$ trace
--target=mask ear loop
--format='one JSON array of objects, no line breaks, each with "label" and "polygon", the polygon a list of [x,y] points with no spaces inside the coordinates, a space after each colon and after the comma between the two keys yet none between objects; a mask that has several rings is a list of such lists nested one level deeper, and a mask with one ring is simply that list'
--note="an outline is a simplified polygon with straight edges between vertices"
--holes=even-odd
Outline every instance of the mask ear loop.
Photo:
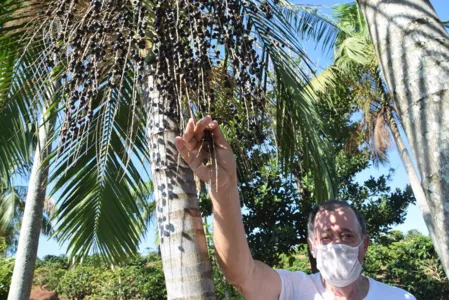
[{"label": "mask ear loop", "polygon": [[364,242],[365,236],[363,236],[361,240],[361,241],[357,247],[360,247],[363,243],[364,245]]},{"label": "mask ear loop", "polygon": [[[359,247],[363,244],[364,246],[364,243],[365,235],[362,239],[362,240],[358,246],[357,245],[358,249],[361,249]],[[362,264],[361,262],[362,266],[365,262],[366,258],[366,255],[363,259]]]},{"label": "mask ear loop", "polygon": [[[314,243],[310,237],[308,237],[309,245],[311,245],[311,251],[312,255],[315,259],[316,261],[317,257],[317,248],[314,244]],[[314,283],[313,284],[315,285],[316,289],[321,297],[323,300],[324,298],[324,297],[322,293],[320,288]],[[320,273],[320,277],[319,279],[321,282],[322,287],[325,289],[323,283],[323,279]]]}]

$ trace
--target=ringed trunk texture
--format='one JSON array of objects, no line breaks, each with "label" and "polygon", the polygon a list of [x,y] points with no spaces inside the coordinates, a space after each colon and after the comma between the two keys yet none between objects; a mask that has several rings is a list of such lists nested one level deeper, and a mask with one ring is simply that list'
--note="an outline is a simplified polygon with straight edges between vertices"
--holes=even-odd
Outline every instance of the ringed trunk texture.
[{"label": "ringed trunk texture", "polygon": [[29,299],[32,286],[33,275],[37,254],[39,236],[41,231],[43,214],[46,192],[46,184],[48,177],[48,168],[42,164],[51,151],[51,144],[49,141],[54,124],[43,117],[39,131],[38,142],[36,148],[26,199],[24,214],[23,216],[15,262],[8,300],[20,300]]},{"label": "ringed trunk texture", "polygon": [[160,243],[160,247],[167,290],[168,299],[215,299],[215,294],[212,267],[209,257],[201,215],[199,208],[193,172],[179,156],[175,144],[175,139],[179,131],[179,124],[164,114],[166,105],[156,91],[150,92],[149,88],[153,86],[153,78],[148,76],[145,88],[145,101],[148,107],[148,118],[149,144],[151,151],[151,168],[154,187]]},{"label": "ringed trunk texture", "polygon": [[[394,117],[390,108],[386,112],[386,116],[389,127],[391,131],[400,156],[409,178],[410,184],[414,194],[415,198],[423,216],[426,225],[433,241],[437,241],[434,230],[431,230],[433,226],[432,219],[429,206],[417,172],[414,166],[409,152],[402,137],[401,137],[398,125]],[[435,243],[435,249],[440,257],[440,253],[439,243]]]},{"label": "ringed trunk texture", "polygon": [[435,246],[439,248],[439,253],[445,272],[449,276],[449,58],[449,36],[428,0],[358,0],[365,16],[376,51],[380,65],[394,101],[400,119],[417,162],[422,181],[422,187],[427,200],[429,209],[424,218],[430,219],[430,226],[429,230]]}]

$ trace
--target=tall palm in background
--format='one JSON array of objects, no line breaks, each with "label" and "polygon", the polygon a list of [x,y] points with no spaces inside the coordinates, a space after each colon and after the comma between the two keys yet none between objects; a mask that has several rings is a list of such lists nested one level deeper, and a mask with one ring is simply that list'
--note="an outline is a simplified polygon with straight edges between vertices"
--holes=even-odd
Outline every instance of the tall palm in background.
[{"label": "tall palm in background", "polygon": [[[51,1],[29,2],[9,0],[5,6],[5,15],[15,24],[1,30],[1,46],[11,50],[1,59],[15,62],[8,70],[11,80],[4,82],[2,107],[19,102],[26,107],[17,118],[27,117],[36,123],[34,104],[48,100],[55,113],[49,115],[57,119],[51,143],[57,146],[45,162],[50,163],[48,183],[52,188],[51,197],[58,198],[56,232],[62,241],[68,241],[72,255],[83,255],[95,249],[112,259],[119,259],[124,255],[135,250],[144,228],[140,208],[133,199],[130,187],[137,189],[143,182],[144,162],[150,152],[162,254],[169,298],[213,298],[214,294],[206,245],[197,203],[193,175],[178,159],[173,140],[189,117],[213,113],[230,126],[224,130],[238,131],[239,121],[233,119],[236,110],[246,113],[245,126],[256,132],[258,119],[267,106],[273,106],[276,136],[281,146],[279,159],[287,165],[292,154],[296,152],[294,135],[301,132],[307,144],[306,165],[321,171],[316,183],[317,194],[325,198],[333,189],[332,170],[325,158],[325,145],[319,135],[321,123],[313,107],[313,96],[300,93],[307,77],[286,52],[301,58],[306,68],[308,60],[298,43],[291,21],[295,7],[285,1],[220,1],[203,3],[194,1]],[[272,80],[277,81],[275,102],[267,102],[263,94]],[[49,79],[61,81],[61,87],[54,92],[49,90]],[[146,122],[151,144],[147,148],[143,126]],[[12,287],[26,291],[26,286]]]},{"label": "tall palm in background", "polygon": [[[4,239],[5,245],[6,246],[0,254],[5,256],[16,253],[17,249],[18,239],[21,226],[21,221],[24,215],[26,192],[27,194],[27,186],[7,185],[9,184],[4,183],[1,188],[0,203],[0,238]],[[53,232],[51,221],[54,211],[54,203],[47,197],[44,204],[44,211],[41,228],[41,233],[49,237]]]}]

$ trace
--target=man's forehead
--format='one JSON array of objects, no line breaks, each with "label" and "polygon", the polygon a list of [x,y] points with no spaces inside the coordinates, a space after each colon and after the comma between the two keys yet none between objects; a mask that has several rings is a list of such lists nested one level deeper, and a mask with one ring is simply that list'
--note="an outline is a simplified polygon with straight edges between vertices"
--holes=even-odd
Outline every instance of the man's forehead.
[{"label": "man's forehead", "polygon": [[315,222],[314,226],[316,230],[323,231],[332,230],[337,228],[341,231],[355,231],[359,228],[359,224],[356,216],[352,209],[345,207],[339,208],[333,211],[323,209],[318,212],[315,218]]}]

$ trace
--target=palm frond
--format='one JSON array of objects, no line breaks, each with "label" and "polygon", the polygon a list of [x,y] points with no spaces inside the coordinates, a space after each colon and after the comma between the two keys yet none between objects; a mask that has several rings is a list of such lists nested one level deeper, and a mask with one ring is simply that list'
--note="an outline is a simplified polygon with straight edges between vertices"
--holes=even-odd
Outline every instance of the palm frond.
[{"label": "palm frond", "polygon": [[[288,12],[287,1],[281,1],[281,6],[272,8],[274,19],[265,18],[259,14],[249,14],[248,18],[253,24],[263,50],[262,55],[270,62],[269,66],[273,68],[274,72],[266,72],[266,76],[276,83],[273,85],[275,98],[273,104],[276,112],[276,135],[277,143],[280,148],[280,160],[284,170],[288,171],[294,166],[293,159],[298,153],[302,153],[304,168],[315,171],[315,191],[318,200],[322,200],[333,196],[336,189],[334,178],[331,158],[325,155],[328,146],[322,137],[324,130],[323,124],[314,106],[313,92],[306,88],[312,68],[308,57],[298,42],[297,34],[290,24],[291,16],[295,16],[295,11]],[[302,144],[298,144],[298,136],[301,136]],[[301,60],[301,64],[297,63],[297,59]],[[267,33],[266,28],[271,28]]]},{"label": "palm frond", "polygon": [[43,216],[42,221],[41,233],[47,236],[50,236],[54,234],[54,227],[52,222],[56,216],[56,208],[55,204],[51,198],[46,197],[44,204],[44,208],[43,212],[44,212]]},{"label": "palm frond", "polygon": [[15,76],[14,71],[16,60],[18,53],[12,48],[7,46],[3,46],[3,40],[0,40],[0,134],[0,177],[6,178],[11,176],[11,174],[18,172],[23,174],[30,165],[32,149],[34,144],[32,130],[32,125],[27,115],[27,105],[24,105],[23,102],[13,102],[9,101],[9,92],[14,84]]},{"label": "palm frond", "polygon": [[35,138],[32,133],[32,124],[26,124],[21,118],[21,114],[19,109],[15,103],[12,103],[0,113],[0,176],[3,180],[10,181],[14,175],[27,175],[30,169],[33,147],[35,143]]},{"label": "palm frond", "polygon": [[448,28],[449,28],[449,21],[444,21],[442,22],[445,27]]},{"label": "palm frond", "polygon": [[336,86],[338,83],[341,76],[341,71],[337,68],[335,66],[331,65],[310,80],[309,85],[313,91],[320,93],[326,93],[327,90],[332,86]]},{"label": "palm frond", "polygon": [[[145,164],[149,159],[144,120],[146,116],[142,113],[131,129],[129,125],[133,86],[125,85],[121,93],[112,94],[110,102],[106,104],[95,100],[94,115],[85,135],[62,145],[60,153],[52,158],[54,166],[50,179],[55,185],[49,196],[57,199],[55,235],[62,243],[67,242],[71,257],[78,260],[93,252],[98,252],[115,261],[137,253],[137,247],[145,232],[150,203],[149,198],[151,185],[146,184]],[[131,146],[128,139],[130,130],[134,131],[134,140]],[[99,91],[98,96],[100,100],[109,90],[105,89]]]},{"label": "palm frond", "polygon": [[347,72],[356,65],[368,66],[372,65],[376,63],[374,48],[371,41],[365,36],[361,35],[356,36],[348,37],[339,45],[337,52],[335,56],[335,64],[337,68],[343,71]]},{"label": "palm frond", "polygon": [[337,26],[335,19],[319,11],[322,6],[314,5],[293,4],[287,1],[280,1],[282,12],[290,23],[294,26],[295,30],[300,36],[300,40],[305,40],[312,39],[322,46],[323,51],[328,52],[332,50],[337,38],[337,34],[342,30]]},{"label": "palm frond", "polygon": [[0,230],[6,230],[6,228],[10,227],[13,222],[19,220],[23,213],[24,207],[24,197],[26,194],[26,188],[18,186],[1,186],[0,203]]},{"label": "palm frond", "polygon": [[[131,194],[134,199],[146,199],[146,201],[142,201],[138,202],[139,208],[142,213],[142,218],[146,223],[147,229],[151,223],[154,219],[156,206],[153,195],[154,188],[153,186],[153,182],[151,180],[137,184],[137,188],[131,188]],[[143,194],[138,194],[142,192],[143,190]]]},{"label": "palm frond", "polygon": [[373,134],[374,146],[372,150],[376,159],[374,159],[375,162],[379,162],[384,163],[388,162],[388,155],[387,151],[391,146],[391,140],[390,135],[387,124],[385,118],[383,114],[382,114],[376,118],[376,123]]},{"label": "palm frond", "polygon": [[381,82],[377,60],[374,49],[363,14],[355,3],[335,6],[334,10],[336,37],[334,45],[334,63],[311,81],[311,88],[320,93],[332,92],[339,89],[340,85],[347,85],[352,89],[362,116],[356,138],[370,153],[375,165],[382,164],[388,162],[387,150],[391,143],[390,138],[382,112],[383,105],[389,105]]}]

